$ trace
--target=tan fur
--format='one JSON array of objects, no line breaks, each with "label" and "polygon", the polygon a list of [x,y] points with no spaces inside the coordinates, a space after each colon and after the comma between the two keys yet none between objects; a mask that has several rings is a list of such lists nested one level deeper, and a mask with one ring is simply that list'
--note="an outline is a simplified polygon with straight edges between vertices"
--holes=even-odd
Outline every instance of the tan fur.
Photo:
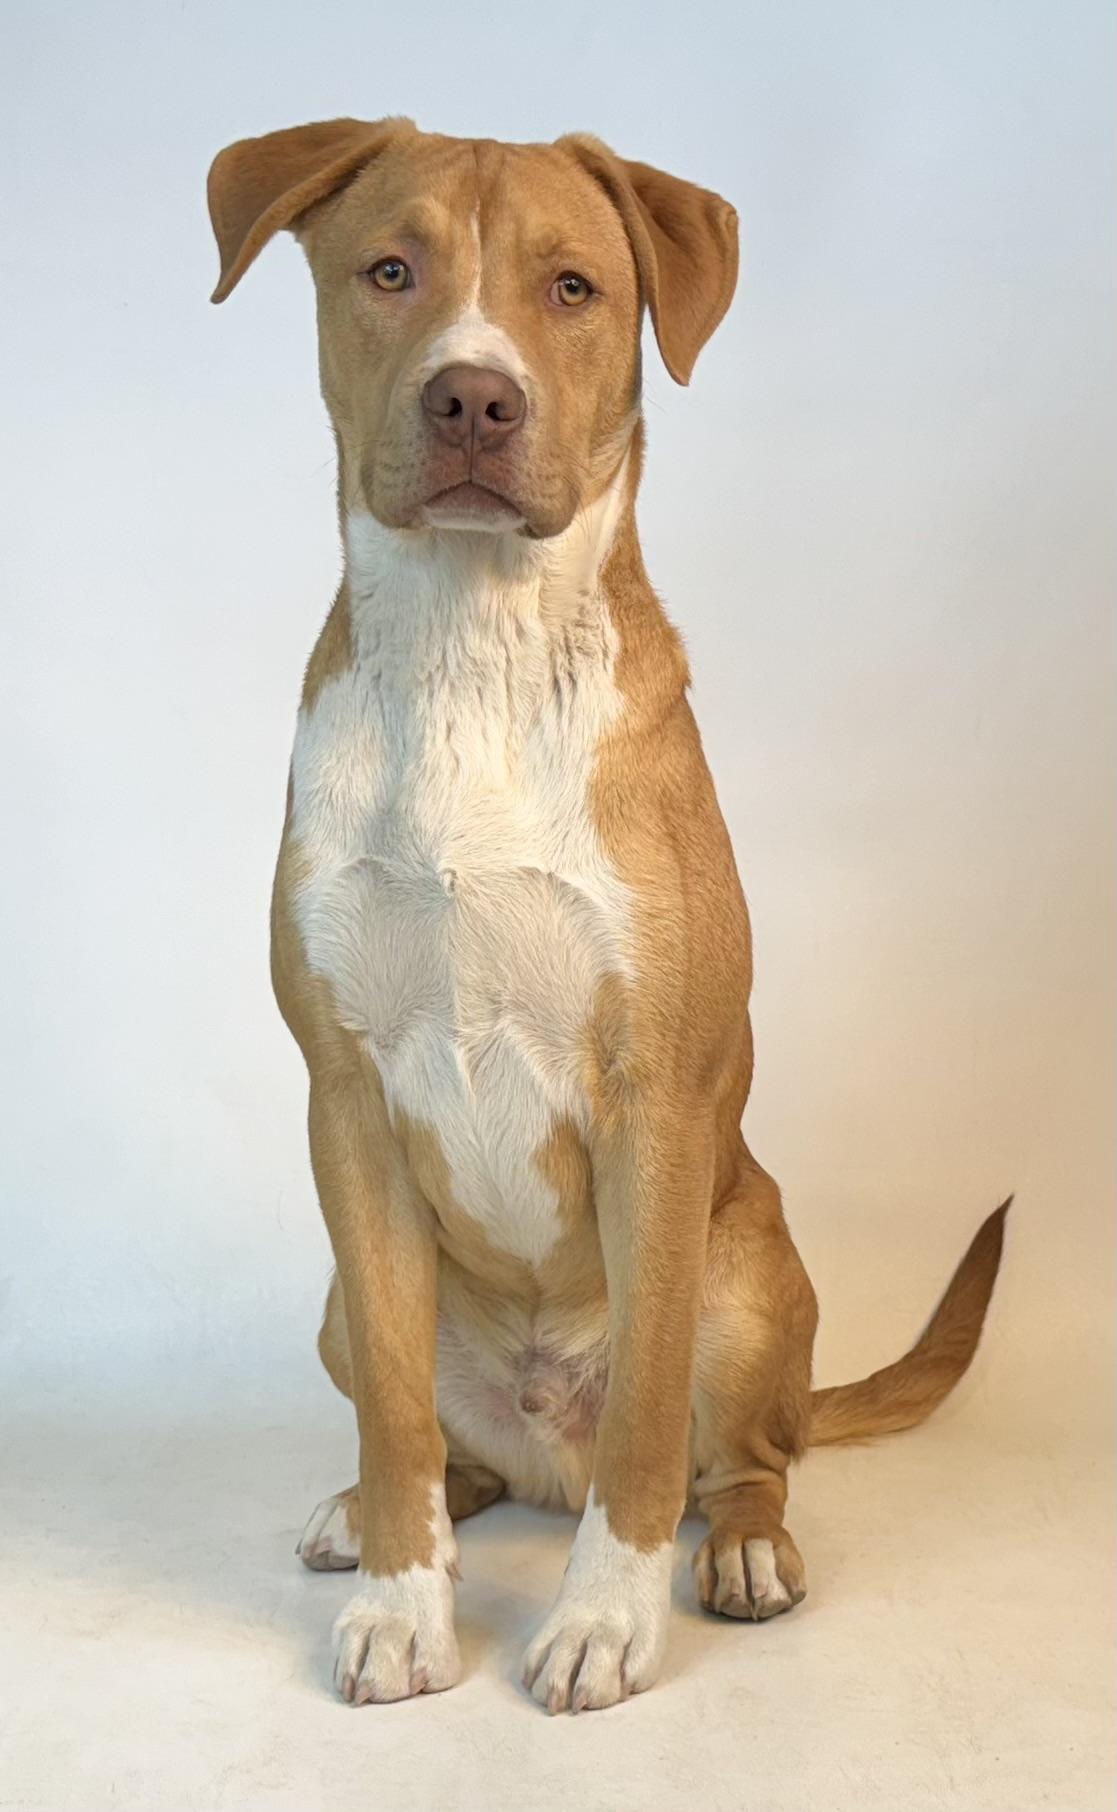
[{"label": "tan fur", "polygon": [[305,707],[312,705],[327,682],[345,670],[352,662],[352,639],[347,592],[343,584],[326,620],[308,663],[302,691],[302,702]]},{"label": "tan fur", "polygon": [[737,216],[721,197],[690,184],[681,198],[676,180],[649,166],[621,159],[590,135],[571,135],[558,142],[575,153],[600,182],[617,207],[632,245],[643,291],[665,365],[678,383],[688,383],[696,358],[730,306],[737,279]]},{"label": "tan fur", "polygon": [[410,129],[409,121],[386,121],[373,125],[348,118],[280,131],[227,146],[213,161],[207,187],[210,215],[221,259],[221,273],[211,300],[224,301],[273,233],[290,225],[314,203],[337,187],[350,175],[368,161],[395,135]]},{"label": "tan fur", "polygon": [[[410,1177],[389,1127],[377,1072],[357,1039],[338,1024],[326,984],[308,972],[290,914],[291,878],[298,856],[285,835],[273,898],[272,967],[277,1003],[303,1053],[311,1079],[309,1134],[315,1183],[343,1284],[338,1299],[345,1312],[345,1361],[336,1325],[323,1335],[322,1353],[333,1378],[353,1395],[361,1433],[362,1568],[387,1575],[431,1560],[433,1538],[428,1517],[431,1486],[445,1475],[446,1445],[438,1424],[431,1385],[434,1366],[437,1252],[433,1214]],[[387,1475],[399,1484],[391,1493],[374,1488]]]},{"label": "tan fur", "polygon": [[975,1352],[1000,1264],[1010,1196],[980,1227],[919,1341],[902,1359],[856,1383],[813,1392],[810,1426],[810,1445],[824,1445],[864,1441],[919,1425],[942,1403],[967,1370]]},{"label": "tan fur", "polygon": [[[588,808],[604,854],[631,902],[631,963],[601,979],[579,1044],[589,1123],[558,1120],[533,1160],[555,1195],[560,1236],[538,1264],[498,1248],[457,1193],[437,1128],[388,1109],[376,1064],[307,960],[293,909],[308,863],[287,820],[275,883],[271,940],[276,997],[309,1067],[312,1166],[338,1265],[318,1344],[330,1377],[356,1404],[361,1478],[343,1511],[360,1524],[361,1567],[383,1577],[431,1564],[430,1487],[445,1476],[450,1515],[465,1516],[502,1493],[580,1504],[591,1482],[613,1537],[645,1556],[670,1543],[687,1496],[711,1525],[695,1563],[700,1602],[732,1616],[766,1615],[803,1596],[803,1563],[783,1521],[789,1464],[813,1441],[855,1439],[918,1422],[938,1404],[972,1358],[996,1273],[1004,1210],[982,1228],[922,1340],[906,1359],[858,1385],[810,1394],[816,1300],[784,1222],[778,1189],[749,1153],[739,1129],[752,1078],[750,935],[744,897],[688,700],[686,660],[643,569],[633,510],[641,466],[639,323],[646,304],[667,366],[681,382],[730,302],[736,276],[736,215],[720,198],[575,136],[552,146],[507,146],[421,134],[407,122],[335,121],[233,146],[215,161],[209,187],[225,297],[273,231],[291,226],[305,246],[317,286],[322,390],[338,437],[340,503],[405,534],[419,525],[448,468],[418,409],[425,350],[471,309],[523,356],[529,408],[523,431],[486,458],[485,482],[513,501],[528,539],[554,539],[623,472],[619,519],[600,584],[617,644],[615,680],[624,708],[597,748]],[[544,1431],[551,1467],[503,1479],[436,1410],[436,1337],[478,1366],[479,1389]],[[306,708],[355,660],[351,600],[344,582],[306,670]],[[584,315],[545,302],[552,275],[568,266],[588,276],[599,293]],[[386,301],[366,273],[387,255],[412,261],[423,282]],[[775,1595],[752,1578],[758,1543],[772,1543]]]}]

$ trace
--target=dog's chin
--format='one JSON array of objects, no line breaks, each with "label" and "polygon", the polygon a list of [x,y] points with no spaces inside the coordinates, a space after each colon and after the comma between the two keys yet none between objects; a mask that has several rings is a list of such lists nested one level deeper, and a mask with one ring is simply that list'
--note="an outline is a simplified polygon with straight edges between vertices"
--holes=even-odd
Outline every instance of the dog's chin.
[{"label": "dog's chin", "polygon": [[523,511],[517,503],[499,492],[472,481],[466,481],[446,488],[425,501],[418,512],[418,524],[440,530],[504,534],[531,533]]},{"label": "dog's chin", "polygon": [[565,532],[577,511],[578,498],[566,495],[525,499],[476,481],[465,481],[428,492],[393,495],[366,485],[365,496],[371,515],[386,528],[411,531],[433,529],[443,532],[493,536],[511,536],[530,541],[546,541]]}]

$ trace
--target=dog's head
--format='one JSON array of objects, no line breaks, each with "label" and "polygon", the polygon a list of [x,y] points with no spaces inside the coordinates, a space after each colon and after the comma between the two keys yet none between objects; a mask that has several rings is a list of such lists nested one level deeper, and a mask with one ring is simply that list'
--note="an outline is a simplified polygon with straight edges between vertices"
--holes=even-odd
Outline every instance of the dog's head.
[{"label": "dog's head", "polygon": [[557,535],[605,488],[621,462],[637,417],[640,387],[639,331],[643,305],[648,306],[666,367],[681,384],[730,303],[736,279],[736,215],[720,197],[644,165],[621,160],[594,139],[573,135],[550,145],[513,145],[424,134],[408,122],[337,120],[241,141],[219,153],[209,175],[209,203],[222,264],[214,301],[224,300],[273,233],[290,227],[306,249],[317,289],[322,390],[337,434],[344,501],[396,529],[435,527],[517,531],[536,538]]}]

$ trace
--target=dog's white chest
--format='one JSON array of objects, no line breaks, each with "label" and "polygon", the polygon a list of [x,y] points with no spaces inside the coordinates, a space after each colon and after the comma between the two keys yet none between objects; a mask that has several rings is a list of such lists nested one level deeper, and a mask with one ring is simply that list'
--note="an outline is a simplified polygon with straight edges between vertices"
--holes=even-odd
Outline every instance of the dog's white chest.
[{"label": "dog's white chest", "polygon": [[310,967],[329,981],[342,1023],[366,1040],[382,1077],[390,1113],[405,1115],[436,1133],[450,1170],[456,1205],[479,1222],[494,1244],[531,1262],[543,1259],[560,1232],[554,1195],[537,1158],[559,1120],[584,1124],[583,1037],[601,977],[626,967],[627,893],[601,852],[590,811],[589,790],[597,744],[619,710],[611,626],[602,607],[584,608],[579,620],[547,623],[517,591],[492,597],[427,596],[355,610],[356,664],[326,685],[300,720],[293,761],[293,828],[307,872],[294,906]]}]

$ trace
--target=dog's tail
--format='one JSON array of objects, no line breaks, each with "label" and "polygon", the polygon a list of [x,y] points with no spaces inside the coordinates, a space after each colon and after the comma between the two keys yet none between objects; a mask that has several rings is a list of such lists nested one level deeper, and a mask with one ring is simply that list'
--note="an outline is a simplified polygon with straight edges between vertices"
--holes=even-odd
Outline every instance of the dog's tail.
[{"label": "dog's tail", "polygon": [[809,1442],[811,1446],[861,1442],[920,1424],[939,1406],[962,1377],[974,1356],[999,1268],[1003,1242],[1005,1218],[1012,1201],[1011,1196],[981,1225],[919,1340],[903,1358],[857,1382],[813,1391]]}]

